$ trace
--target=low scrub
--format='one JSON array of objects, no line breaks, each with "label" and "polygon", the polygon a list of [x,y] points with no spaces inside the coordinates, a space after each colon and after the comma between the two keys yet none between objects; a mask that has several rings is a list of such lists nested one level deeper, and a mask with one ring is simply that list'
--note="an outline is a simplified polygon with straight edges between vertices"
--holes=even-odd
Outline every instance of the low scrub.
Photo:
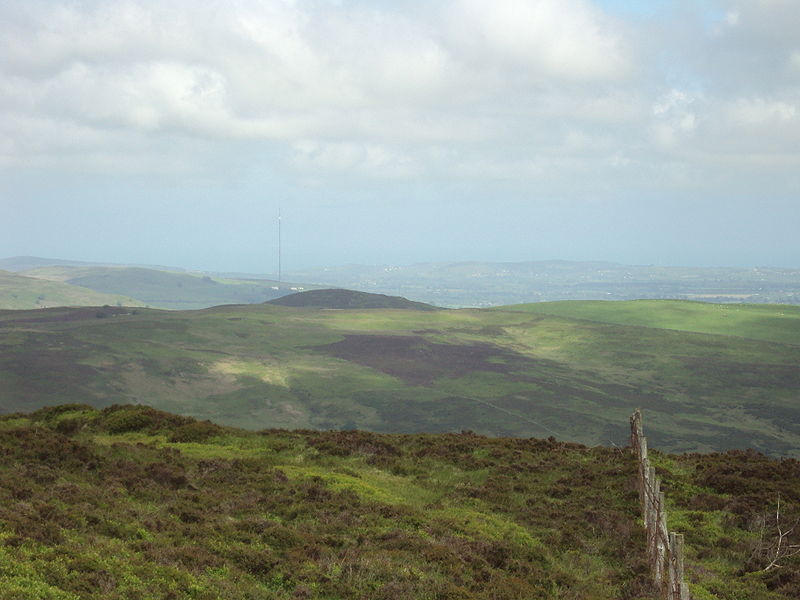
[{"label": "low scrub", "polygon": [[[640,523],[633,456],[623,450],[536,439],[489,438],[472,434],[381,435],[359,431],[284,431],[244,432],[136,406],[115,406],[100,411],[77,405],[0,418],[0,586],[9,599],[235,598],[474,599],[644,599],[652,596]],[[687,577],[697,598],[746,598],[770,600],[799,597],[797,556],[768,569],[772,529],[760,516],[773,514],[779,496],[787,525],[799,516],[800,480],[797,460],[776,461],[755,453],[670,456],[652,452],[671,503],[671,527],[687,534]]]}]

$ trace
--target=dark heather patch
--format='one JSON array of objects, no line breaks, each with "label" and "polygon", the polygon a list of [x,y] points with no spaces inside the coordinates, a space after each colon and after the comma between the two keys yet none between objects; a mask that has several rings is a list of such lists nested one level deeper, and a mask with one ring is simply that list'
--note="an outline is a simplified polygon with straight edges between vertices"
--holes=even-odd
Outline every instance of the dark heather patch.
[{"label": "dark heather patch", "polygon": [[508,374],[522,368],[541,362],[487,343],[455,345],[431,342],[419,336],[365,335],[347,335],[342,341],[327,345],[314,347],[337,357],[369,367],[398,378],[411,385],[430,385],[436,379],[442,377],[460,377],[478,371]]},{"label": "dark heather patch", "polygon": [[693,375],[716,381],[724,381],[728,385],[761,388],[765,387],[800,388],[800,365],[790,364],[760,364],[736,362],[712,357],[685,357],[683,361],[685,366]]},{"label": "dark heather patch", "polygon": [[[532,358],[488,343],[463,344],[459,345],[432,342],[420,336],[384,335],[347,335],[343,341],[314,348],[352,362],[369,367],[398,378],[407,384],[430,386],[437,378],[448,377],[457,378],[476,372],[489,372],[502,374],[512,381],[537,386],[532,397],[552,402],[565,397],[575,397],[595,403],[599,407],[616,407],[621,404],[661,410],[678,409],[681,405],[667,401],[660,394],[643,392],[635,387],[605,382],[597,374],[574,370],[556,361]],[[530,397],[530,393],[520,389],[520,394]]]},{"label": "dark heather patch", "polygon": [[2,362],[2,370],[15,379],[15,390],[19,396],[44,394],[61,393],[81,387],[89,383],[98,375],[98,371],[93,367],[78,363],[74,354],[63,351],[46,348],[41,350],[17,352],[8,354]]},{"label": "dark heather patch", "polygon": [[778,428],[787,430],[800,435],[800,406],[796,407],[790,407],[773,404],[759,403],[744,404],[744,409],[750,414],[770,422]]},{"label": "dark heather patch", "polygon": [[445,310],[428,304],[409,300],[403,297],[341,289],[320,289],[300,292],[267,301],[266,304],[272,304],[291,307],[342,309],[405,309],[426,311]]}]

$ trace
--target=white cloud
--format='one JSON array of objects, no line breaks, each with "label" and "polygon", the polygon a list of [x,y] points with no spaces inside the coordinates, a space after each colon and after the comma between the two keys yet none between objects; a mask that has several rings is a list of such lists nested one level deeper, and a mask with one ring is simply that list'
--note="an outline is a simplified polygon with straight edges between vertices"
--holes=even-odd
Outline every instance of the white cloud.
[{"label": "white cloud", "polygon": [[800,50],[795,50],[789,57],[788,62],[788,66],[790,70],[797,74],[800,74]]},{"label": "white cloud", "polygon": [[782,101],[773,101],[760,98],[753,99],[741,99],[729,106],[729,115],[732,121],[748,126],[757,126],[767,124],[772,124],[783,126],[799,121],[800,112],[797,105]]},{"label": "white cloud", "polygon": [[[387,10],[359,4],[270,0],[234,2],[167,0],[158,4],[125,0],[116,3],[14,2],[6,6],[6,25],[0,25],[0,50],[7,59],[0,68],[0,108],[37,125],[42,148],[48,138],[58,148],[78,130],[90,129],[113,145],[120,129],[152,136],[187,136],[205,140],[277,140],[287,143],[292,163],[345,169],[368,166],[381,173],[404,152],[389,149],[387,144],[506,143],[528,130],[555,139],[561,136],[541,119],[616,121],[630,120],[628,92],[604,87],[629,75],[633,61],[621,28],[585,0],[503,0],[493,3],[455,0],[444,9]],[[296,142],[315,138],[322,146],[310,154],[297,153]],[[397,173],[417,172],[406,164]]]},{"label": "white cloud", "polygon": [[652,127],[653,135],[656,143],[663,147],[673,147],[694,133],[697,128],[697,118],[694,107],[696,97],[684,91],[672,89],[656,101],[652,109],[654,120]]},{"label": "white cloud", "polygon": [[352,142],[325,143],[312,140],[305,140],[293,144],[292,164],[298,168],[315,172],[324,171],[339,171],[356,172],[373,177],[390,178],[407,177],[417,174],[419,170],[414,160],[407,156],[385,147],[377,145]]},{"label": "white cloud", "polygon": [[727,10],[722,25],[711,38],[693,40],[691,48],[687,50],[687,57],[713,84],[730,93],[734,90],[753,92],[779,87],[786,84],[786,66],[791,64],[792,57],[800,48],[800,12],[796,0],[725,0],[722,4]]},{"label": "white cloud", "polygon": [[630,73],[633,61],[620,27],[590,3],[582,0],[496,0],[490,3],[479,0],[457,0],[452,5],[448,14],[452,38],[479,60],[513,67],[522,78],[539,77],[580,81],[620,80]]},{"label": "white cloud", "polygon": [[5,166],[63,164],[152,169],[155,163],[205,171],[215,151],[257,155],[252,146],[261,144],[297,173],[339,173],[378,178],[423,177],[516,178],[573,185],[579,174],[602,178],[602,170],[656,172],[661,161],[729,160],[731,155],[773,157],[778,164],[798,137],[798,74],[800,70],[800,19],[793,0],[728,0],[723,6],[724,27],[715,34],[696,23],[658,21],[662,37],[652,36],[639,24],[610,17],[589,0],[450,0],[445,4],[410,3],[401,5],[351,1],[301,0],[161,0],[79,1],[8,0],[0,6],[0,154]]}]

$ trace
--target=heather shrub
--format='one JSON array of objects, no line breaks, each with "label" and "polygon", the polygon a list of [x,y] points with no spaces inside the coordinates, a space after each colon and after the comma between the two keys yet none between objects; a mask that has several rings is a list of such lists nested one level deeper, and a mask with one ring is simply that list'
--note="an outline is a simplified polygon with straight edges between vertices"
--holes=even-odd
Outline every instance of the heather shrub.
[{"label": "heather shrub", "polygon": [[217,435],[222,431],[221,427],[208,421],[195,421],[174,428],[168,437],[168,442],[179,443],[199,443],[207,441],[210,437]]},{"label": "heather shrub", "polygon": [[154,415],[148,411],[133,407],[126,407],[119,410],[111,411],[103,411],[102,427],[110,433],[115,434],[140,431],[152,427],[155,422]]}]

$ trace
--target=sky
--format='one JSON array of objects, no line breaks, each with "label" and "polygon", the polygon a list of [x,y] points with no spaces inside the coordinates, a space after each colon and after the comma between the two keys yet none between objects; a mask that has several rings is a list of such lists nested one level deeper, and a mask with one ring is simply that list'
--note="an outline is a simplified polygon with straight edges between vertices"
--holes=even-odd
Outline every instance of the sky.
[{"label": "sky", "polygon": [[319,266],[463,261],[606,260],[631,264],[800,267],[800,4],[795,0],[399,0],[4,0],[0,5],[0,257],[27,255],[102,262],[171,265],[200,270],[275,273],[280,210],[283,271]]}]

